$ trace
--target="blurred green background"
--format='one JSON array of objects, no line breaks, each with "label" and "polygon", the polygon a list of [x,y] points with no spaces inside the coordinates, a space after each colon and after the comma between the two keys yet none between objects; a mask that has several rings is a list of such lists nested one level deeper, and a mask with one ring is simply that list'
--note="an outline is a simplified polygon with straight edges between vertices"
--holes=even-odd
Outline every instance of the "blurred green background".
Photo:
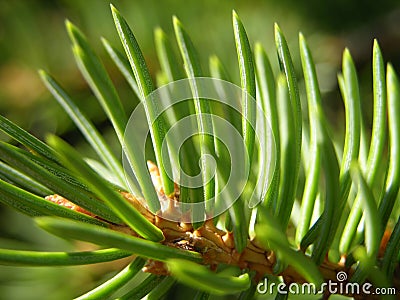
[{"label": "blurred green background", "polygon": [[[176,15],[185,25],[198,51],[205,71],[207,69],[209,56],[215,54],[220,57],[234,81],[238,84],[238,70],[232,29],[231,12],[234,8],[244,23],[251,42],[260,41],[266,49],[275,68],[277,67],[273,33],[273,22],[278,22],[287,37],[299,75],[298,32],[302,31],[308,39],[316,62],[325,105],[329,115],[338,128],[343,127],[342,109],[336,79],[340,67],[342,51],[346,46],[350,49],[360,73],[361,93],[365,100],[365,115],[370,117],[371,87],[371,52],[373,39],[378,38],[386,61],[391,61],[398,72],[400,64],[400,4],[398,0],[329,1],[264,0],[241,1],[235,0],[163,0],[139,0],[129,1],[117,0],[112,3],[120,10],[133,29],[154,77],[159,67],[155,54],[153,31],[155,27],[161,26],[173,40],[172,16]],[[69,92],[77,102],[110,139],[114,138],[104,115],[75,65],[64,23],[66,17],[83,30],[108,69],[125,106],[129,109],[138,101],[101,46],[100,37],[105,37],[114,45],[121,49],[112,19],[108,0],[12,0],[0,0],[0,113],[42,139],[47,133],[57,133],[84,151],[87,147],[67,116],[45,89],[37,74],[37,69],[42,68],[51,73]],[[98,267],[60,268],[20,268],[0,267],[0,299],[69,299],[90,288],[114,266],[106,265],[99,271]],[[0,247],[23,249],[52,250],[72,250],[76,245],[51,237],[35,228],[30,220],[4,207],[0,207]],[[6,136],[0,134],[0,140],[7,140]],[[88,156],[93,156],[90,152],[84,152]]]}]

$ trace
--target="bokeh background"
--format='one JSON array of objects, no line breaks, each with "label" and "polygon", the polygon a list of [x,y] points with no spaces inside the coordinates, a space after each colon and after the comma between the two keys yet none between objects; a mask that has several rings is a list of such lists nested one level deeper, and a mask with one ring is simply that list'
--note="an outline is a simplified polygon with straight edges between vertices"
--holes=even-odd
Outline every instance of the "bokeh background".
[{"label": "bokeh background", "polygon": [[[207,69],[209,56],[215,54],[219,56],[235,82],[239,81],[231,18],[232,9],[236,10],[244,24],[251,42],[259,41],[264,45],[275,69],[277,65],[273,34],[273,24],[277,21],[287,37],[296,67],[300,74],[298,47],[298,34],[300,30],[307,37],[316,62],[326,110],[338,130],[343,127],[343,107],[335,78],[340,69],[341,57],[344,47],[350,48],[360,75],[360,85],[367,121],[371,114],[371,52],[373,39],[378,38],[386,61],[391,61],[400,74],[400,2],[396,0],[329,0],[325,1],[311,0],[306,1],[290,0],[253,0],[249,1],[229,0],[116,0],[112,3],[120,10],[131,26],[143,51],[152,75],[156,76],[159,65],[156,58],[153,35],[154,28],[161,26],[173,40],[172,16],[176,15],[185,25],[198,51],[205,71]],[[42,139],[49,133],[55,133],[72,143],[89,157],[93,155],[67,116],[45,89],[37,73],[37,69],[44,69],[52,74],[69,92],[74,99],[112,142],[114,138],[108,122],[75,65],[64,23],[67,18],[82,29],[106,66],[127,109],[132,108],[138,101],[102,47],[100,40],[102,36],[121,49],[112,19],[108,0],[0,0],[0,113]],[[109,276],[115,265],[106,264],[98,267],[40,268],[13,268],[0,266],[0,299],[71,299]],[[73,250],[77,245],[50,236],[36,228],[27,218],[0,205],[0,247],[8,248],[42,250]],[[0,140],[7,140],[7,136],[0,134]],[[86,245],[78,245],[82,249]]]}]

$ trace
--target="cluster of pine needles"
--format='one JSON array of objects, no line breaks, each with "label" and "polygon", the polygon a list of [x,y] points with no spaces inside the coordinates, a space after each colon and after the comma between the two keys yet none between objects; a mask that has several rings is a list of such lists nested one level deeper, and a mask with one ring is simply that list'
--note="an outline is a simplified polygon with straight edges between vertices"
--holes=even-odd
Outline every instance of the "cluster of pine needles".
[{"label": "cluster of pine needles", "polygon": [[[303,35],[298,35],[304,87],[299,84],[286,40],[279,27],[275,24],[275,42],[280,70],[274,74],[268,57],[261,44],[256,44],[253,52],[244,27],[237,14],[233,11],[233,27],[240,77],[240,87],[249,96],[242,99],[242,112],[235,117],[247,149],[252,155],[251,172],[255,172],[261,159],[270,153],[262,153],[255,145],[255,130],[247,123],[256,119],[254,103],[247,98],[253,97],[265,110],[275,139],[275,163],[259,205],[249,208],[246,191],[254,185],[250,175],[247,188],[235,203],[224,214],[196,223],[173,222],[152,213],[137,199],[142,196],[157,209],[160,196],[184,202],[184,195],[191,195],[191,200],[200,202],[211,198],[219,191],[218,176],[195,191],[180,186],[168,175],[171,167],[161,154],[165,133],[173,122],[162,118],[151,120],[151,114],[156,108],[147,103],[148,119],[155,161],[144,168],[134,149],[124,149],[134,158],[132,167],[140,187],[141,195],[129,191],[122,164],[100,133],[60,85],[46,71],[39,71],[43,82],[76,125],[98,156],[99,161],[87,160],[71,146],[57,136],[49,136],[44,143],[4,117],[0,116],[0,129],[14,139],[12,143],[0,142],[0,202],[34,218],[38,226],[59,237],[89,242],[99,246],[92,251],[62,252],[42,252],[0,249],[0,263],[7,265],[40,266],[60,266],[94,264],[132,257],[131,262],[112,278],[84,294],[77,299],[106,299],[112,297],[123,299],[159,299],[169,294],[174,286],[189,285],[197,299],[206,299],[211,295],[235,294],[241,299],[253,299],[257,285],[267,275],[271,282],[299,283],[310,282],[319,287],[326,280],[337,281],[337,272],[345,271],[349,282],[370,282],[376,287],[398,287],[397,269],[400,245],[400,213],[396,200],[400,183],[400,90],[399,81],[391,64],[385,65],[377,41],[373,47],[373,123],[370,135],[363,117],[356,69],[349,51],[344,50],[342,69],[338,81],[345,108],[345,126],[344,141],[337,141],[323,110],[316,70],[309,47]],[[78,28],[68,21],[67,27],[77,65],[109,119],[120,142],[124,146],[124,133],[129,114],[124,110],[117,92],[102,63]],[[157,86],[185,78],[191,79],[205,76],[195,47],[180,21],[174,16],[173,23],[180,57],[176,57],[173,44],[161,29],[155,30],[155,42],[161,69],[157,77]],[[111,8],[114,21],[126,56],[102,38],[106,50],[141,102],[155,90],[141,50],[128,24],[116,9]],[[200,119],[213,111],[214,102],[194,97],[188,104],[196,108],[194,112]],[[230,77],[217,57],[213,56],[210,60],[209,72],[213,78],[230,81]],[[193,143],[199,157],[205,151],[213,151],[218,146],[213,138],[201,137],[201,143]],[[143,272],[150,273],[143,281],[124,294],[117,294],[123,286]],[[184,160],[185,167],[191,171],[198,170],[198,158]],[[210,171],[206,165],[200,172]]]}]

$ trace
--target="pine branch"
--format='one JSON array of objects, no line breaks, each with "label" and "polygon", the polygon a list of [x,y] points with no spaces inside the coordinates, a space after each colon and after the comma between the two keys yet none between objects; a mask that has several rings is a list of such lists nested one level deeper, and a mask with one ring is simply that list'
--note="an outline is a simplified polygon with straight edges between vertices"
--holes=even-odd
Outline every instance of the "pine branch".
[{"label": "pine branch", "polygon": [[[211,220],[206,221],[202,227],[196,229],[190,224],[171,221],[154,215],[142,206],[141,202],[135,198],[132,194],[121,191],[121,195],[137,210],[148,220],[161,230],[165,238],[160,244],[185,251],[191,251],[199,253],[201,257],[200,263],[208,266],[214,271],[219,264],[224,264],[238,267],[243,270],[255,271],[256,275],[253,279],[256,284],[258,282],[267,275],[282,276],[285,284],[296,283],[305,283],[310,281],[306,274],[299,273],[298,269],[290,265],[281,272],[277,274],[273,271],[277,260],[276,253],[264,247],[258,238],[248,239],[246,247],[241,253],[237,252],[234,246],[234,237],[232,232],[227,232],[217,228]],[[326,259],[318,266],[318,270],[322,276],[324,282],[341,283],[345,283],[342,281],[338,281],[337,276],[338,272],[345,272],[350,279],[353,275],[355,271],[350,266],[346,266],[345,259],[338,263],[332,263]],[[153,259],[149,259],[143,269],[144,272],[166,276],[171,274],[167,264]],[[96,218],[94,215],[80,208],[61,196],[55,195],[50,195],[47,199],[60,205]],[[155,187],[160,197],[163,197],[163,190],[161,185],[161,181],[158,169],[155,165],[149,162],[150,170]],[[137,233],[126,225],[116,225],[108,222],[109,229],[136,237],[140,237]],[[344,294],[361,300],[366,295],[360,295]],[[175,197],[179,199],[179,191],[176,187],[175,192]],[[299,251],[298,254],[304,256],[304,258],[309,259],[303,252]],[[399,281],[396,281],[396,287],[400,288]],[[314,268],[310,260],[310,262],[309,269]]]}]

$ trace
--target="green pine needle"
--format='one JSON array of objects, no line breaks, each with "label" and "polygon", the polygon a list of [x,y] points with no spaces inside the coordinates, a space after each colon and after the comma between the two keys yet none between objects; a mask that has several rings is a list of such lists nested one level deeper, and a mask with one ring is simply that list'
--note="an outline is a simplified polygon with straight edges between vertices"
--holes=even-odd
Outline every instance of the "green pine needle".
[{"label": "green pine needle", "polygon": [[75,123],[75,125],[79,128],[86,139],[96,151],[99,156],[106,165],[113,173],[118,178],[118,182],[121,186],[125,185],[124,173],[120,162],[116,158],[100,134],[88,119],[73,102],[67,94],[55,80],[43,70],[40,70],[39,73],[43,81],[49,90]]},{"label": "green pine needle", "polygon": [[100,199],[104,199],[105,203],[113,210],[116,215],[140,235],[145,238],[154,241],[162,241],[164,237],[160,229],[159,229],[152,224],[139,212],[119,193],[107,184],[105,180],[91,169],[74,149],[65,142],[54,136],[50,136],[48,139],[48,143],[58,150],[60,154],[60,159],[73,170],[80,175],[82,179],[96,194]]},{"label": "green pine needle", "polygon": [[76,298],[76,300],[97,299],[105,299],[109,297],[114,293],[120,288],[130,281],[136,274],[138,274],[145,263],[144,259],[140,257],[135,258],[130,264],[117,274],[107,281],[100,285],[94,289]]},{"label": "green pine needle", "polygon": [[66,238],[86,241],[96,244],[106,246],[112,245],[122,250],[130,251],[138,255],[160,261],[165,261],[171,258],[179,258],[194,261],[201,261],[200,253],[182,250],[166,246],[159,243],[146,240],[118,232],[105,228],[80,222],[76,222],[64,219],[51,217],[41,217],[35,219],[37,224],[42,228],[51,233],[61,237]]},{"label": "green pine needle", "polygon": [[119,35],[134,74],[140,95],[140,99],[144,104],[153,144],[157,161],[160,171],[164,191],[167,196],[171,196],[174,192],[174,183],[169,174],[172,174],[170,162],[168,158],[164,159],[162,155],[162,145],[165,135],[165,127],[164,120],[160,117],[156,117],[159,112],[156,102],[147,100],[147,97],[153,92],[154,87],[141,50],[129,26],[125,20],[120,14],[116,8],[111,5],[111,8],[115,24]]},{"label": "green pine needle", "polygon": [[2,249],[0,249],[0,263],[4,265],[27,266],[69,266],[93,264],[117,260],[132,255],[132,253],[127,251],[109,248],[111,249],[104,249],[92,251],[78,252],[49,252],[29,251]]},{"label": "green pine needle", "polygon": [[196,288],[214,294],[220,295],[236,293],[248,289],[250,286],[250,279],[248,274],[246,273],[237,277],[229,276],[231,277],[216,274],[212,272],[205,267],[197,264],[179,259],[171,259],[167,261],[167,265],[170,271],[179,281],[192,286],[196,286]]},{"label": "green pine needle", "polygon": [[121,144],[123,140],[125,127],[127,122],[127,117],[115,88],[104,67],[101,62],[88,43],[86,38],[78,28],[70,22],[66,20],[66,27],[72,43],[73,52],[79,68],[95,94],[114,127]]},{"label": "green pine needle", "polygon": [[[281,130],[281,139],[285,142],[281,142],[282,160],[287,160],[283,164],[282,171],[286,167],[290,166],[291,170],[285,171],[281,177],[279,199],[277,207],[277,214],[280,220],[285,227],[287,226],[294,201],[298,180],[298,176],[300,164],[300,158],[302,138],[302,125],[301,106],[300,99],[294,67],[286,40],[279,26],[275,23],[275,41],[281,70],[285,75],[286,82],[290,104],[288,103],[285,108],[286,114],[279,117],[281,123],[285,118],[292,119],[292,125],[284,125],[284,129]],[[288,178],[283,177],[289,172],[291,173]],[[278,79],[278,84],[282,80]],[[290,132],[285,132],[285,130],[290,130]],[[280,103],[282,100],[278,100]]]}]

